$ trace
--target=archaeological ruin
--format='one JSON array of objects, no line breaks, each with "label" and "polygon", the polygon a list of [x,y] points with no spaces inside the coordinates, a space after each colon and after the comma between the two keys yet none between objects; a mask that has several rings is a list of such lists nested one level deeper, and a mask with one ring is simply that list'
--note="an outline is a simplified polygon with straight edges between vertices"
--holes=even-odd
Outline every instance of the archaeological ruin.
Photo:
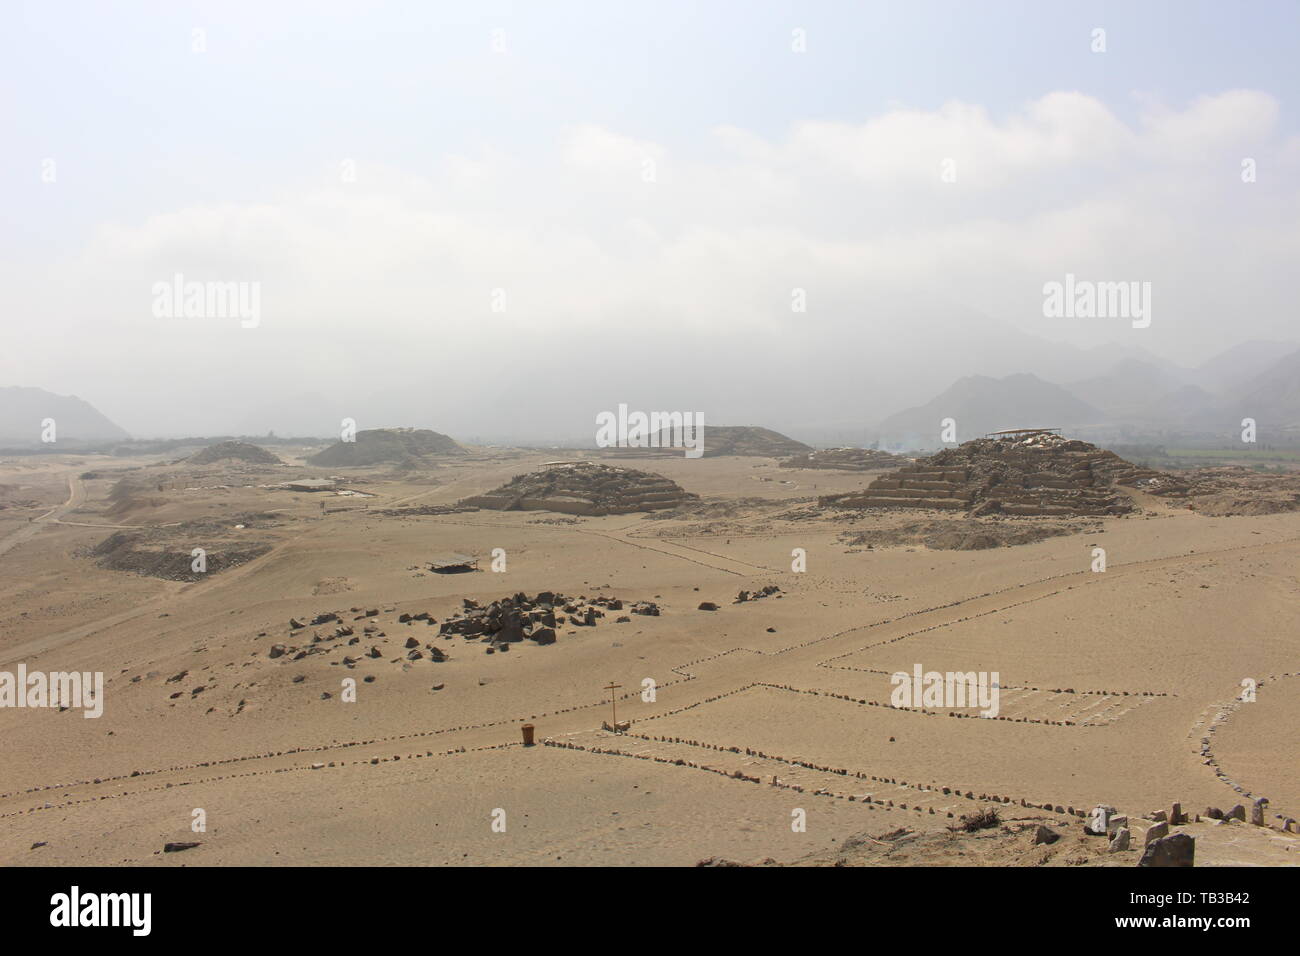
[{"label": "archaeological ruin", "polygon": [[1027,430],[967,441],[877,479],[861,491],[821,497],[820,505],[849,508],[876,508],[893,507],[960,511],[978,514],[1073,516],[1123,515],[1132,512],[1136,505],[1117,486],[1135,487],[1153,494],[1176,496],[1186,493],[1187,487],[1172,476],[1135,465],[1088,442],[1066,438],[1049,430]]},{"label": "archaeological ruin", "polygon": [[589,462],[559,463],[515,478],[501,487],[485,494],[464,499],[460,505],[495,510],[539,510],[589,516],[651,511],[675,507],[699,498],[663,476],[633,469]]},{"label": "archaeological ruin", "polygon": [[405,463],[433,456],[463,456],[467,451],[449,436],[427,429],[405,428],[359,430],[351,441],[341,440],[306,459],[308,464],[329,467],[366,466],[387,463]]},{"label": "archaeological ruin", "polygon": [[188,458],[189,464],[204,465],[224,461],[240,461],[255,464],[267,464],[274,465],[283,463],[278,457],[259,446],[235,440],[231,440],[210,445]]},{"label": "archaeological ruin", "polygon": [[845,448],[819,449],[791,457],[781,462],[779,466],[787,468],[820,469],[852,471],[866,471],[900,467],[907,464],[910,459],[875,449],[843,447]]}]

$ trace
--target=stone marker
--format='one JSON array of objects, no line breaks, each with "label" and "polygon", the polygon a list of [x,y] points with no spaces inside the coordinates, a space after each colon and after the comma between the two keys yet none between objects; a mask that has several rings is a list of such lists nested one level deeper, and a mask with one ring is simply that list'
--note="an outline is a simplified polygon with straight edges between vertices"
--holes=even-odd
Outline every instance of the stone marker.
[{"label": "stone marker", "polygon": [[1113,853],[1116,852],[1126,851],[1130,848],[1131,832],[1127,827],[1120,827],[1116,832],[1108,847],[1109,852]]},{"label": "stone marker", "polygon": [[1251,810],[1251,823],[1256,826],[1266,826],[1264,814],[1264,809],[1269,803],[1268,799],[1263,796],[1254,800]]},{"label": "stone marker", "polygon": [[1168,823],[1163,821],[1154,824],[1146,832],[1144,842],[1147,846],[1156,840],[1164,838],[1169,835],[1169,827]]}]

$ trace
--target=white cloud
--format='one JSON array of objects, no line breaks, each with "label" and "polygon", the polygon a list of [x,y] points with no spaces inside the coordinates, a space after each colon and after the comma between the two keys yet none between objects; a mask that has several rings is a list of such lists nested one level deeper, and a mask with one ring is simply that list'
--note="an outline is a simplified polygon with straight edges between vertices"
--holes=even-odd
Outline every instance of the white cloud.
[{"label": "white cloud", "polygon": [[[343,184],[333,168],[268,200],[197,205],[134,222],[105,224],[70,261],[8,275],[11,305],[39,319],[48,346],[74,333],[84,350],[5,359],[3,377],[37,384],[95,378],[99,355],[133,356],[143,370],[193,389],[195,362],[328,380],[375,373],[410,382],[435,374],[453,388],[480,385],[492,378],[543,382],[546,369],[576,371],[587,361],[626,361],[628,382],[708,375],[739,384],[755,374],[772,375],[815,334],[865,348],[926,349],[934,345],[926,326],[907,321],[908,302],[951,301],[1038,334],[1086,340],[1114,338],[1124,330],[1046,327],[1041,316],[1041,285],[1067,271],[1096,278],[1148,280],[1156,284],[1161,347],[1193,358],[1225,344],[1223,297],[1212,290],[1221,269],[1252,292],[1253,315],[1234,317],[1233,338],[1282,334],[1290,304],[1276,279],[1293,264],[1298,244],[1296,173],[1300,151],[1277,136],[1278,103],[1262,92],[1231,91],[1175,109],[1148,104],[1136,125],[1126,125],[1098,100],[1076,92],[1051,92],[1001,120],[976,105],[953,102],[933,111],[897,109],[859,124],[821,121],[800,124],[778,141],[724,126],[694,155],[589,124],[566,131],[549,156],[512,157],[493,150],[449,155],[436,170],[418,172],[358,162],[358,182]],[[265,316],[255,332],[198,325],[161,327],[149,312],[149,288],[178,271],[191,278],[261,281]],[[1227,157],[1256,156],[1269,179],[1245,186]],[[696,353],[730,344],[746,361],[735,366]],[[807,289],[809,313],[789,311],[793,287]],[[492,290],[505,289],[507,312],[491,312]],[[940,163],[954,158],[957,182],[943,182]],[[259,396],[274,394],[273,380],[248,385]],[[643,176],[647,158],[655,163],[654,182]]]}]

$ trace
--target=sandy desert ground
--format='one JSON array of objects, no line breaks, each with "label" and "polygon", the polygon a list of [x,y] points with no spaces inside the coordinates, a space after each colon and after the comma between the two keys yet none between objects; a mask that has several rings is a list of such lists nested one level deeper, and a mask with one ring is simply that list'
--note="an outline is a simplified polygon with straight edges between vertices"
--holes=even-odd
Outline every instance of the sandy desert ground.
[{"label": "sandy desert ground", "polygon": [[[12,864],[378,864],[689,865],[710,858],[743,862],[1135,865],[1148,812],[1179,802],[1191,814],[1268,797],[1267,825],[1196,822],[1197,864],[1295,865],[1300,837],[1282,831],[1282,819],[1300,816],[1300,513],[1210,518],[1140,494],[1141,515],[1090,520],[1038,543],[976,551],[941,551],[907,543],[867,548],[850,542],[853,533],[894,528],[915,515],[818,511],[816,496],[863,487],[874,475],[779,468],[772,458],[666,458],[628,464],[664,474],[703,498],[697,507],[667,514],[572,517],[541,512],[417,513],[421,506],[453,504],[563,454],[486,450],[427,469],[338,471],[369,499],[274,490],[263,486],[327,470],[301,466],[195,466],[89,456],[16,457],[0,462],[8,507],[0,511],[0,669],[103,671],[104,716],[85,720],[78,710],[0,709],[0,860]],[[657,603],[662,614],[560,629],[555,645],[518,644],[500,654],[402,614],[447,618],[469,600],[548,591]],[[890,672],[923,669],[999,672],[1000,720],[890,708]],[[93,550],[111,534],[145,529],[161,549],[256,555],[191,583],[103,567]],[[1069,811],[1113,804],[1134,822],[1134,849],[1110,855]],[[947,828],[996,800],[1006,828],[967,837]],[[478,555],[479,572],[432,574],[422,564],[443,551]],[[446,650],[449,661],[408,660],[407,638]],[[1042,821],[1064,836],[1053,846],[1034,846],[1031,830]],[[274,644],[307,647],[318,632],[322,653],[270,655]],[[611,681],[628,733],[609,734]],[[769,585],[780,593],[737,604],[736,593]],[[1258,681],[1256,701],[1239,702],[1244,678]],[[1106,548],[1107,571],[1091,571],[1095,546]],[[495,548],[505,549],[506,572],[488,570]],[[538,746],[522,746],[522,724],[535,724]],[[342,621],[290,630],[329,611]],[[793,549],[806,550],[807,571],[791,571]],[[341,700],[344,678],[356,679],[356,702]],[[164,855],[162,845],[183,840],[200,846]],[[131,495],[111,494],[122,477],[134,482]],[[646,677],[656,683],[653,703],[641,699]],[[359,644],[329,635],[351,626]]]}]

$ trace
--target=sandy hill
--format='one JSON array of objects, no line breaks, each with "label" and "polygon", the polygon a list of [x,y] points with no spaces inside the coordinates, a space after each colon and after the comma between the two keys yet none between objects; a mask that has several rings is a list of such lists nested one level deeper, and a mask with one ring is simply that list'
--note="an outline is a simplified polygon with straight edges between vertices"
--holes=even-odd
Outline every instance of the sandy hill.
[{"label": "sandy hill", "polygon": [[699,496],[686,492],[674,482],[660,475],[638,470],[588,462],[553,466],[515,477],[506,484],[486,494],[465,499],[461,504],[496,510],[543,510],[585,515],[602,515],[649,511],[676,507]]},{"label": "sandy hill", "polygon": [[958,439],[968,439],[999,430],[1027,425],[1040,425],[1046,427],[1067,427],[1101,421],[1105,416],[1103,412],[1078,398],[1062,387],[1045,381],[1031,374],[1021,373],[998,379],[982,376],[969,376],[959,380],[930,402],[895,414],[881,422],[880,430],[886,436],[899,438],[914,437],[931,444],[939,443],[943,418],[955,419]]},{"label": "sandy hill", "polygon": [[210,445],[188,459],[189,463],[202,465],[231,460],[257,464],[282,464],[281,459],[259,446],[239,441],[231,440]]},{"label": "sandy hill", "polygon": [[756,426],[705,425],[704,432],[704,457],[730,456],[783,457],[812,451],[811,447],[773,430]]},{"label": "sandy hill", "polygon": [[74,396],[57,395],[40,388],[26,387],[0,387],[0,441],[9,444],[40,444],[44,419],[50,418],[55,421],[56,441],[94,442],[130,439],[129,434],[83,400]]},{"label": "sandy hill", "polygon": [[465,455],[465,449],[448,436],[428,429],[395,428],[358,431],[353,442],[339,441],[320,452],[306,459],[309,464],[329,467],[360,466],[406,461],[431,456]]},{"label": "sandy hill", "polygon": [[946,450],[876,480],[864,491],[823,498],[822,504],[855,507],[896,507],[970,511],[976,514],[1091,516],[1126,514],[1134,509],[1131,498],[1116,489],[1117,485],[1138,486],[1154,494],[1185,494],[1187,486],[1170,476],[1137,466],[1092,444],[1049,433],[972,440]]}]

